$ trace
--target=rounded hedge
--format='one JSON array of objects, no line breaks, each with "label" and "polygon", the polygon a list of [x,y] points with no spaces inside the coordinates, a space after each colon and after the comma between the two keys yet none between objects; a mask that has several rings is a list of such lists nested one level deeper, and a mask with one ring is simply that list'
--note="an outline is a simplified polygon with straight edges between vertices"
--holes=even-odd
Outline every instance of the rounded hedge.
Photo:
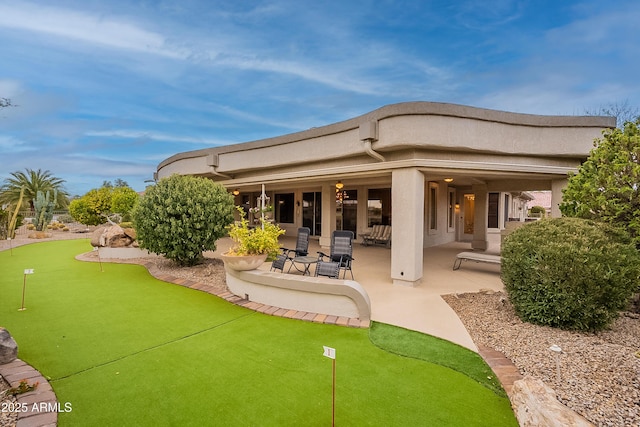
[{"label": "rounded hedge", "polygon": [[223,186],[208,179],[198,177],[173,175],[159,181],[156,185],[149,187],[132,212],[134,226],[140,246],[154,253],[161,254],[181,265],[194,265],[202,259],[202,252],[215,249],[217,240],[227,234],[227,226],[232,223],[234,206],[233,197]]},{"label": "rounded hedge", "polygon": [[627,234],[602,223],[576,218],[554,218],[533,222],[517,229],[506,238],[502,246],[502,280],[517,314],[523,321],[571,330],[594,331],[606,328],[618,315],[620,311],[627,308],[633,292],[638,288],[640,277],[640,255]]}]

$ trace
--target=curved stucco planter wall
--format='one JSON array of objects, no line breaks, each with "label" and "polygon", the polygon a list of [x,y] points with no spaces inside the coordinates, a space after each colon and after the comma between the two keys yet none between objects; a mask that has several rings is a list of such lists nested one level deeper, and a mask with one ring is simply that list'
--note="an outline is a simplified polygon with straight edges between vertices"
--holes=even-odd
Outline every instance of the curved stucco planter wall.
[{"label": "curved stucco planter wall", "polygon": [[227,286],[232,293],[255,302],[287,309],[352,318],[357,318],[361,321],[370,322],[371,306],[369,297],[364,289],[358,282],[350,280],[341,280],[285,274],[260,270],[240,271],[226,269]]}]

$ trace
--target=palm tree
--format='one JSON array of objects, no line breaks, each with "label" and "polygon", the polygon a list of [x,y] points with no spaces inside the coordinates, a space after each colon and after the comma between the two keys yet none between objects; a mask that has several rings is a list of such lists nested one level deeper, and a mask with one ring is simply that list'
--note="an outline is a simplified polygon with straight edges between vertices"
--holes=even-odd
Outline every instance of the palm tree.
[{"label": "palm tree", "polygon": [[28,168],[23,172],[14,172],[10,174],[11,178],[5,179],[4,183],[0,188],[0,204],[13,204],[18,203],[20,196],[21,189],[24,188],[24,204],[28,204],[28,207],[33,210],[34,206],[33,201],[36,197],[38,190],[44,194],[48,191],[52,193],[57,190],[57,208],[67,208],[69,201],[69,195],[63,187],[64,180],[53,176],[50,171],[38,169],[37,171]]}]

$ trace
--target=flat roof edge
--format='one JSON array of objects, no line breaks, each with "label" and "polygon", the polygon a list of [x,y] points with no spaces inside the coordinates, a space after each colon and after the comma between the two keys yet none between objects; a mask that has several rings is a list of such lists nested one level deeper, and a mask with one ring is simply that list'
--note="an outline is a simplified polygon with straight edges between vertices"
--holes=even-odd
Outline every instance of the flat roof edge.
[{"label": "flat roof edge", "polygon": [[362,123],[381,120],[397,116],[430,115],[455,117],[524,126],[543,127],[573,127],[612,128],[616,126],[616,118],[604,116],[575,116],[539,115],[509,112],[455,104],[422,101],[398,103],[387,105],[357,117],[339,122],[279,136],[263,139],[178,153],[164,160],[158,165],[157,170],[169,164],[179,160],[226,152],[240,151],[294,142],[333,134],[357,128]]}]

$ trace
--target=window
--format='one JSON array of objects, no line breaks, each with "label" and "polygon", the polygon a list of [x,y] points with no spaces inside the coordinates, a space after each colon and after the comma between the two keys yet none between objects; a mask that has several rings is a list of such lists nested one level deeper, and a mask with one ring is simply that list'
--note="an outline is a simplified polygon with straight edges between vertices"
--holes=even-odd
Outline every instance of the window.
[{"label": "window", "polygon": [[488,228],[499,228],[499,207],[500,193],[488,193],[488,211],[487,224]]},{"label": "window", "polygon": [[429,207],[429,231],[434,231],[438,229],[437,218],[437,196],[438,184],[433,182],[429,183],[429,195],[428,199]]},{"label": "window", "polygon": [[448,194],[448,231],[451,232],[455,230],[455,226],[456,212],[455,214],[456,194],[455,189],[449,187]]},{"label": "window", "polygon": [[285,193],[281,194],[275,194],[275,217],[277,222],[282,223],[294,223],[294,210],[295,200],[294,193]]},{"label": "window", "polygon": [[378,224],[385,225],[391,225],[391,188],[384,188],[382,189],[368,189],[367,212],[367,226],[371,227]]}]

